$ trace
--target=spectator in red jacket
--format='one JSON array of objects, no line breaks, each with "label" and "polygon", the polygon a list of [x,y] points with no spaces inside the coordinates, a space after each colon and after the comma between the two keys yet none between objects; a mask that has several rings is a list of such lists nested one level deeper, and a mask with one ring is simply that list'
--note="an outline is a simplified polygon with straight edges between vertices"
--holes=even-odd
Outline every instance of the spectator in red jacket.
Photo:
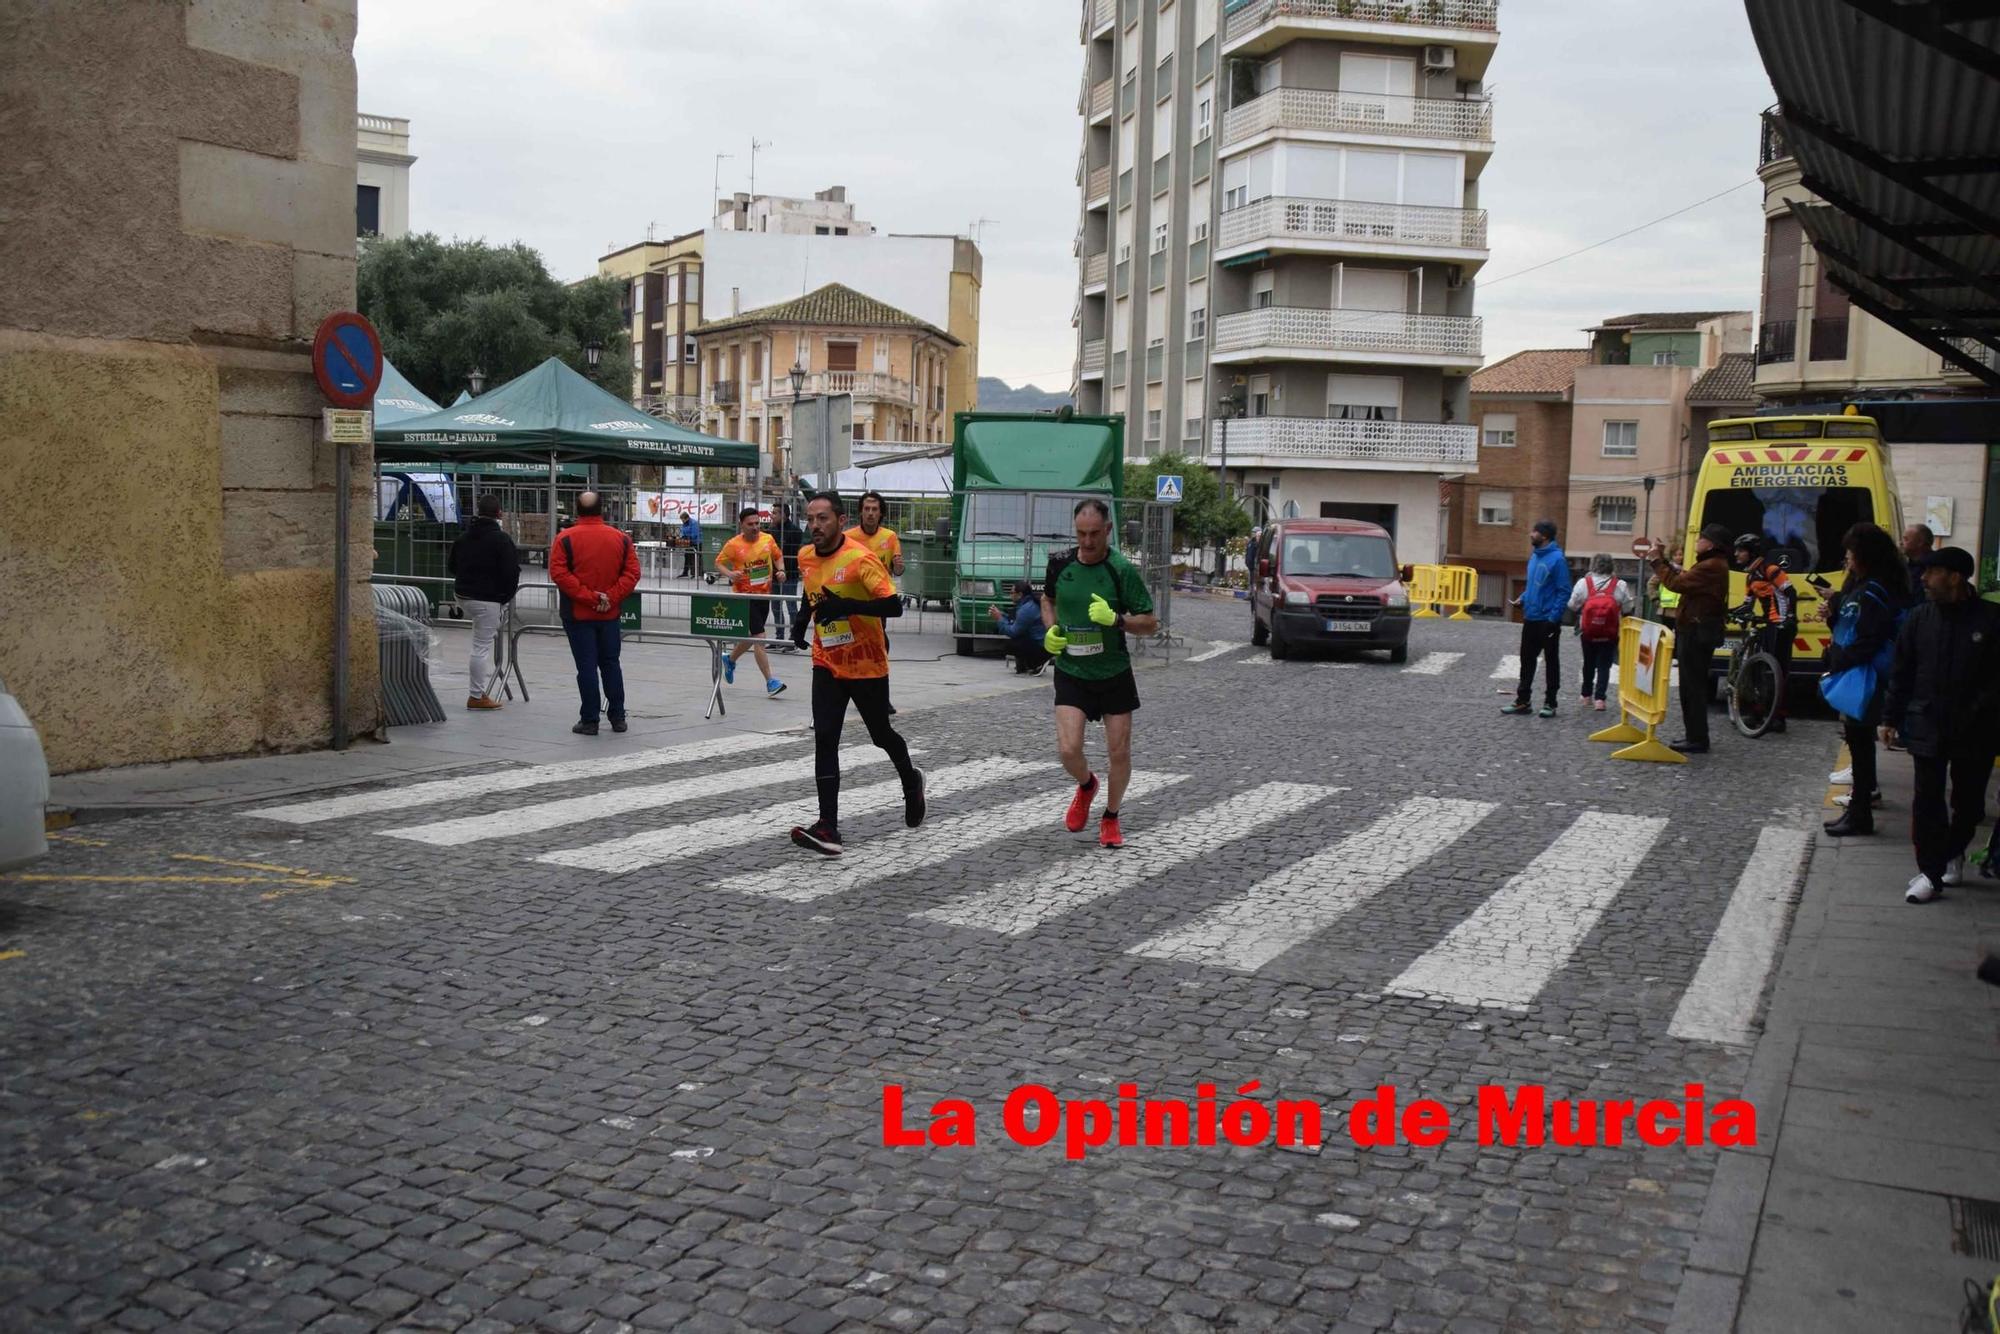
[{"label": "spectator in red jacket", "polygon": [[574,659],[581,702],[581,717],[571,731],[581,735],[597,736],[601,704],[615,733],[627,731],[624,684],[619,660],[620,646],[619,614],[622,602],[638,585],[641,571],[631,537],[603,522],[600,496],[586,491],[577,497],[577,522],[554,538],[546,565],[559,592],[560,612]]}]

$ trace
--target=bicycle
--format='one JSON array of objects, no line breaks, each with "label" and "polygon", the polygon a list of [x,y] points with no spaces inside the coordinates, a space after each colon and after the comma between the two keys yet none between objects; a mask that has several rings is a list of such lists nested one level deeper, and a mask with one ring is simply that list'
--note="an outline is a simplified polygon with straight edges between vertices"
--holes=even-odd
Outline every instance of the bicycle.
[{"label": "bicycle", "polygon": [[1777,657],[1757,645],[1756,633],[1759,623],[1753,615],[1732,611],[1726,619],[1742,632],[1733,644],[1721,688],[1731,722],[1743,736],[1753,739],[1762,736],[1775,722],[1783,684],[1783,673]]}]

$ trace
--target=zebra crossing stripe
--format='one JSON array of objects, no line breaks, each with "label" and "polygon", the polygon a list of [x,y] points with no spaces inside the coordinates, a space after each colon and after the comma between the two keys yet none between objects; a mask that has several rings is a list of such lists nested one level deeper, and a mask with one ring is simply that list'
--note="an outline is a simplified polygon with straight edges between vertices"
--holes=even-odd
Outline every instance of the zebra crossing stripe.
[{"label": "zebra crossing stripe", "polygon": [[1742,873],[1695,976],[1681,1000],[1669,1027],[1671,1037],[1744,1046],[1754,1041],[1753,1021],[1764,983],[1774,959],[1808,848],[1805,832],[1771,826],[1761,830],[1756,847]]},{"label": "zebra crossing stripe", "polygon": [[1298,812],[1344,789],[1275,781],[1231,797],[1187,816],[1160,824],[1114,854],[1094,848],[979,894],[910,915],[948,924],[1012,935],[1026,934],[1045,921],[1125,889],[1246,836],[1265,825]]},{"label": "zebra crossing stripe", "polygon": [[1176,928],[1134,946],[1127,952],[1149,957],[1252,972],[1309,939],[1453,843],[1496,809],[1493,803],[1424,797],[1407,800],[1393,811],[1333,845],[1270,876],[1239,897],[1225,901]]},{"label": "zebra crossing stripe", "polygon": [[413,784],[297,803],[266,807],[242,813],[248,816],[296,824],[310,824],[346,817],[478,797],[580,779],[598,778],[632,771],[750,753],[782,745],[797,744],[797,737],[754,733],[733,733],[673,747],[514,769],[484,771],[475,775]]},{"label": "zebra crossing stripe", "polygon": [[[378,835],[446,847],[529,834],[614,816],[712,797],[721,788],[743,790],[782,784],[811,785],[813,764],[809,758],[791,764],[765,763],[720,775],[709,773],[658,783],[612,789],[574,797],[553,799],[501,811],[381,830]],[[857,748],[849,768],[887,763],[887,756],[876,748]]]},{"label": "zebra crossing stripe", "polygon": [[1243,643],[1233,642],[1211,641],[1212,647],[1198,654],[1193,655],[1185,660],[1190,663],[1207,661],[1245,647]]},{"label": "zebra crossing stripe", "polygon": [[1490,675],[1488,680],[1509,680],[1518,681],[1520,674],[1520,658],[1518,654],[1502,655],[1499,663]]},{"label": "zebra crossing stripe", "polygon": [[1420,661],[1403,669],[1404,673],[1426,675],[1440,675],[1466,655],[1458,652],[1427,653]]},{"label": "zebra crossing stripe", "polygon": [[[762,839],[781,839],[789,826],[810,824],[819,815],[816,795],[781,804],[761,807],[750,812],[670,826],[587,846],[550,852],[537,858],[539,862],[617,874]],[[1053,770],[1056,765],[993,757],[945,768],[927,775],[926,794],[930,802],[995,782]],[[902,805],[903,797],[900,778],[841,793],[840,811],[843,822]]]},{"label": "zebra crossing stripe", "polygon": [[1525,1010],[1581,943],[1668,825],[1665,818],[1618,815],[1592,811],[1579,816],[1554,842],[1435,946],[1390,983],[1385,992],[1462,1004]]},{"label": "zebra crossing stripe", "polygon": [[[720,883],[721,890],[793,902],[809,902],[891,877],[944,863],[988,845],[1018,836],[1023,827],[1054,826],[1059,808],[1070,789],[1066,786],[997,808],[968,812],[924,829],[922,843],[912,848],[891,841],[848,852],[807,877],[785,879],[765,871],[747,873]],[[1186,780],[1189,775],[1135,772],[1125,793],[1126,803]]]}]

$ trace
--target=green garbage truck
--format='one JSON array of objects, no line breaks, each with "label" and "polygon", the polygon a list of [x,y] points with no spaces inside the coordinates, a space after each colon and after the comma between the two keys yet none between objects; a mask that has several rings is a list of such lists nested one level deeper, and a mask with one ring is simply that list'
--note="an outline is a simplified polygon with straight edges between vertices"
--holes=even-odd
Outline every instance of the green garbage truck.
[{"label": "green garbage truck", "polygon": [[[1079,417],[1065,409],[1055,413],[957,413],[954,420],[952,527],[955,545],[957,587],[953,602],[953,626],[958,654],[971,656],[982,642],[974,636],[995,636],[992,607],[1010,608],[1013,584],[1024,579],[1039,587],[1051,555],[1073,545],[1073,506],[1084,496],[1100,496],[1115,504],[1122,495],[1123,416]],[[1004,641],[990,637],[983,642],[998,648]]]}]

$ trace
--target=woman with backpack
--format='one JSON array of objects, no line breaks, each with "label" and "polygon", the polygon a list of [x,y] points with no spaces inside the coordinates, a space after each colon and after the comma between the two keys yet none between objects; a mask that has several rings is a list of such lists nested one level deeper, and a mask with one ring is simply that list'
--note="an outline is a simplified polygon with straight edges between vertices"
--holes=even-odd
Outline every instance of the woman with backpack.
[{"label": "woman with backpack", "polygon": [[1896,632],[1908,604],[1908,572],[1894,538],[1873,523],[1857,523],[1843,537],[1845,577],[1841,589],[1827,599],[1833,635],[1822,662],[1827,677],[1850,669],[1874,666],[1875,684],[1856,716],[1842,710],[1841,719],[1850,757],[1849,768],[1829,775],[1831,783],[1851,782],[1846,811],[1824,828],[1831,837],[1874,834],[1873,805],[1878,799],[1875,736],[1890,675],[1881,662],[1893,645]]},{"label": "woman with backpack", "polygon": [[1598,711],[1605,710],[1610,670],[1616,661],[1623,616],[1633,613],[1636,604],[1631,588],[1614,574],[1613,558],[1604,552],[1593,555],[1589,573],[1575,582],[1567,607],[1576,614],[1583,661],[1582,702]]}]

